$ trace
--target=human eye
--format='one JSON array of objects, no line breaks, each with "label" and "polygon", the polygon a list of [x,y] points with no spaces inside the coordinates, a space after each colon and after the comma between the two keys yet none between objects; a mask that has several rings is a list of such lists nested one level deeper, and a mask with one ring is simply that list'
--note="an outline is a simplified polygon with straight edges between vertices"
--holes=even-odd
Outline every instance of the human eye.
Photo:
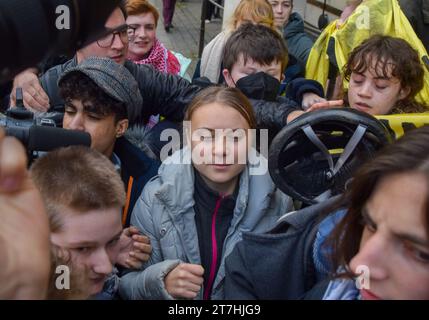
[{"label": "human eye", "polygon": [[383,90],[387,88],[387,86],[382,86],[376,85],[376,88],[379,90]]},{"label": "human eye", "polygon": [[213,140],[213,136],[212,135],[207,133],[208,134],[204,134],[200,136],[200,139],[202,142],[207,141],[211,141]]},{"label": "human eye", "polygon": [[364,76],[358,74],[354,74],[354,72],[351,77],[351,79],[354,83],[359,84],[363,83],[364,79],[365,79]]},{"label": "human eye", "polygon": [[72,249],[78,252],[79,253],[84,254],[88,254],[91,250],[92,248],[88,246],[81,246],[83,247],[79,247]]},{"label": "human eye", "polygon": [[415,255],[416,259],[422,262],[427,263],[429,264],[429,252],[426,252],[419,250],[416,249],[415,251]]},{"label": "human eye", "polygon": [[245,134],[241,131],[235,131],[235,132],[228,134],[226,137],[228,141],[236,143],[242,140],[245,136]]},{"label": "human eye", "polygon": [[119,30],[119,35],[122,37],[124,37],[128,35],[128,28],[120,31]]},{"label": "human eye", "polygon": [[67,104],[65,106],[65,113],[69,114],[70,115],[74,114],[76,113],[76,109],[71,105]]},{"label": "human eye", "polygon": [[378,90],[382,90],[387,88],[389,85],[387,81],[379,81],[375,83],[375,85]]},{"label": "human eye", "polygon": [[408,254],[412,256],[411,257],[417,261],[425,264],[429,264],[429,252],[424,250],[422,250],[414,246],[410,243],[405,243],[405,248]]},{"label": "human eye", "polygon": [[376,225],[365,211],[362,215],[361,219],[360,223],[361,221],[362,226],[368,230],[369,232],[374,233],[377,231],[377,227]]},{"label": "human eye", "polygon": [[87,113],[88,118],[95,121],[99,121],[103,118],[99,115],[94,113]]}]

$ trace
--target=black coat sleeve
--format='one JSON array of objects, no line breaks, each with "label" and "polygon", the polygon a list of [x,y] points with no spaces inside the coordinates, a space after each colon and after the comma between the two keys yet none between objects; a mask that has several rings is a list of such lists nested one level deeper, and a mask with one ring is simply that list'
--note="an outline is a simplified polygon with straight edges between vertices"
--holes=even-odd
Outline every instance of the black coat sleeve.
[{"label": "black coat sleeve", "polygon": [[[172,121],[182,121],[184,117],[187,107],[197,93],[204,89],[204,86],[194,85],[181,77],[162,73],[147,65],[137,65],[127,61],[126,67],[135,77],[138,83],[143,100],[144,106],[144,117],[159,114]],[[279,130],[286,124],[286,118],[290,112],[299,109],[298,105],[293,101],[285,97],[278,101],[251,100],[254,109],[258,127]]]},{"label": "black coat sleeve", "polygon": [[244,241],[240,241],[236,246],[231,253],[226,259],[225,264],[225,284],[224,291],[226,300],[256,300],[255,290],[252,284],[251,276],[249,272],[249,268],[246,264]]},{"label": "black coat sleeve", "polygon": [[169,74],[165,74],[156,70],[152,67],[148,65],[138,65],[128,61],[126,64],[127,69],[133,74],[138,83],[143,100],[145,116],[159,114],[171,121],[182,121],[184,117],[186,109],[192,98],[203,88],[193,85],[188,81],[179,76]]},{"label": "black coat sleeve", "polygon": [[286,119],[288,115],[292,112],[300,109],[298,105],[293,101],[284,97],[279,97],[277,101],[250,100],[252,104],[254,110],[257,122],[257,126],[260,128],[266,128],[270,130],[277,131],[281,130],[286,124]]},{"label": "black coat sleeve", "polygon": [[302,78],[298,78],[291,81],[287,87],[286,92],[286,97],[287,97],[295,101],[300,105],[302,104],[303,96],[306,93],[314,93],[321,97],[324,97],[324,91],[322,86],[318,81]]}]

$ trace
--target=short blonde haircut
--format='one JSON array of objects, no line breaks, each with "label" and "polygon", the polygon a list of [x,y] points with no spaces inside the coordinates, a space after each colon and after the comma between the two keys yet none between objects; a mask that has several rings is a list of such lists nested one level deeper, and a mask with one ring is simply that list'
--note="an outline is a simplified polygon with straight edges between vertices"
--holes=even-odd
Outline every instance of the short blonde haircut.
[{"label": "short blonde haircut", "polygon": [[272,7],[266,0],[241,0],[234,12],[229,24],[229,28],[232,32],[237,29],[239,24],[244,21],[264,25],[270,28],[275,29],[274,22],[274,17]]},{"label": "short blonde haircut", "polygon": [[62,221],[61,212],[63,208],[69,208],[77,211],[83,214],[88,211],[92,210],[113,208],[117,207],[122,208],[125,202],[125,188],[120,176],[116,170],[112,162],[106,157],[97,151],[86,147],[78,146],[72,146],[55,150],[36,160],[31,168],[30,174],[36,186],[40,191],[48,213],[51,228],[51,232],[58,232],[62,227]]}]

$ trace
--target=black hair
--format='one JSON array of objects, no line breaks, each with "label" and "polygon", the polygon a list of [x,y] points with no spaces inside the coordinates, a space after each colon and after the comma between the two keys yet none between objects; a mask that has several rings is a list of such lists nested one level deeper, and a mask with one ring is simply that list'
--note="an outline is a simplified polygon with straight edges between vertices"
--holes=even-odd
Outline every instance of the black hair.
[{"label": "black hair", "polygon": [[116,123],[120,120],[128,118],[127,109],[124,103],[117,100],[107,94],[91,79],[83,73],[79,72],[71,72],[62,79],[59,86],[59,91],[60,95],[66,102],[75,99],[85,101],[91,101],[94,106],[93,112],[103,117],[114,115]]}]

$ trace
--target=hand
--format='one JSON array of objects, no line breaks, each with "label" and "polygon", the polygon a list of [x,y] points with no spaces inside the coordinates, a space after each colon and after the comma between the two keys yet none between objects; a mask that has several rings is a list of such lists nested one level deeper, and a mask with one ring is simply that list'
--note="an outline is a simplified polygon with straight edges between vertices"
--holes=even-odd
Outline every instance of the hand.
[{"label": "hand", "polygon": [[327,109],[331,108],[340,107],[344,105],[344,101],[342,100],[329,100],[331,101],[326,101],[313,104],[306,112],[309,112],[322,109]]},{"label": "hand", "polygon": [[328,101],[316,103],[311,106],[310,108],[305,111],[299,110],[294,111],[289,114],[286,120],[286,124],[287,124],[294,120],[303,114],[313,111],[321,109],[327,109],[336,107],[343,106],[344,103],[343,100],[331,100],[333,101]]},{"label": "hand", "polygon": [[303,110],[305,111],[311,107],[313,105],[320,102],[324,102],[327,101],[326,99],[321,97],[314,93],[309,92],[303,94],[302,105]]},{"label": "hand", "polygon": [[4,136],[4,132],[0,128],[0,256],[0,299],[45,299],[47,290],[50,272],[50,238],[48,218],[40,195],[30,179],[26,169],[27,161],[25,151],[22,145],[14,138]]},{"label": "hand", "polygon": [[120,252],[118,257],[117,264],[130,269],[140,269],[145,262],[148,261],[152,250],[150,243],[150,239],[146,236],[140,235],[140,231],[135,227],[131,226],[131,227],[124,229],[119,241],[120,241]]},{"label": "hand", "polygon": [[28,109],[34,111],[39,111],[44,112],[48,111],[49,107],[49,98],[41,86],[35,69],[27,69],[16,76],[13,82],[13,88],[10,97],[10,106],[16,106],[16,88],[21,87],[22,89],[24,106]]},{"label": "hand", "polygon": [[181,263],[168,273],[164,280],[166,289],[171,296],[175,298],[179,298],[194,299],[198,294],[204,281],[203,277],[204,271],[203,267],[195,264],[191,264]]}]

